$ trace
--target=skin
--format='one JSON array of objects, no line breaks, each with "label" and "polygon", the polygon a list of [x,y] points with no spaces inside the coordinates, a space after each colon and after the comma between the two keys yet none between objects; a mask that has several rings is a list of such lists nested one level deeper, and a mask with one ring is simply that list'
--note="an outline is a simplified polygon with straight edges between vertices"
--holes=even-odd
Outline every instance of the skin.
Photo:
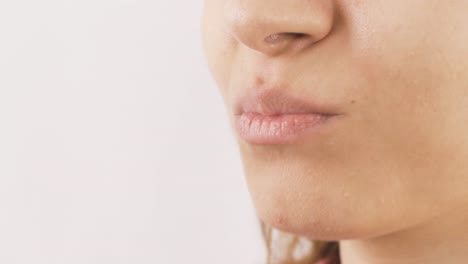
[{"label": "skin", "polygon": [[[319,240],[340,240],[340,252],[343,264],[374,263],[468,263],[468,151],[468,8],[468,0],[443,1],[437,0],[309,0],[206,0],[203,18],[203,45],[209,68],[222,96],[232,125],[235,119],[233,111],[235,99],[256,85],[263,87],[281,87],[291,94],[329,105],[342,114],[325,132],[288,145],[261,145],[248,143],[235,133],[250,193],[259,216],[265,222],[281,230]],[[303,33],[307,38],[286,37],[278,46],[268,46],[263,39],[273,33]]]}]

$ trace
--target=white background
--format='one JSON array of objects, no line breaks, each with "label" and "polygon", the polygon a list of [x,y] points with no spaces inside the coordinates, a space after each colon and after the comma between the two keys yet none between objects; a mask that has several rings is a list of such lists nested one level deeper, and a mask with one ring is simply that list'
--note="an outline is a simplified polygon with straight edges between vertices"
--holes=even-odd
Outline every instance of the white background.
[{"label": "white background", "polygon": [[1,0],[0,5],[0,263],[62,264],[119,263],[137,264],[208,263],[239,264],[262,263],[264,253],[259,228],[246,186],[238,152],[221,98],[205,64],[201,43],[200,22],[203,1],[117,0]]}]

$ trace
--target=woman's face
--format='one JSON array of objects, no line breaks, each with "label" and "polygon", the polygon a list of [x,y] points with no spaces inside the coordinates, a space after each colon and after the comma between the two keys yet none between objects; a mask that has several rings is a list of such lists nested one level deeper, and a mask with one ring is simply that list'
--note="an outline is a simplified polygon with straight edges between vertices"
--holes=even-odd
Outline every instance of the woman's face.
[{"label": "woman's face", "polygon": [[[468,201],[468,15],[468,1],[408,0],[206,0],[203,21],[203,42],[208,65],[223,97],[233,128],[236,121],[236,100],[255,89],[276,89],[293,96],[327,105],[343,114],[321,133],[316,133],[285,144],[259,144],[249,141],[235,133],[252,199],[261,219],[276,228],[316,239],[337,240],[378,236],[420,223]],[[284,35],[274,46],[264,41],[266,37],[276,33],[300,33],[304,35]]]}]

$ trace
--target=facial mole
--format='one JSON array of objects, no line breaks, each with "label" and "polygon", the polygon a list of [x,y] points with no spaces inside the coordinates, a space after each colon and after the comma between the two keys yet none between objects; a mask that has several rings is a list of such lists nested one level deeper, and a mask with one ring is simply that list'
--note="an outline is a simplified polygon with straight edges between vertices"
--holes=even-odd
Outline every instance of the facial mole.
[{"label": "facial mole", "polygon": [[255,79],[255,85],[260,86],[262,86],[264,83],[264,81],[262,77],[256,76]]},{"label": "facial mole", "polygon": [[285,223],[285,219],[283,215],[281,214],[277,214],[279,215],[275,215],[273,219],[273,225],[278,227],[279,226],[283,226]]}]

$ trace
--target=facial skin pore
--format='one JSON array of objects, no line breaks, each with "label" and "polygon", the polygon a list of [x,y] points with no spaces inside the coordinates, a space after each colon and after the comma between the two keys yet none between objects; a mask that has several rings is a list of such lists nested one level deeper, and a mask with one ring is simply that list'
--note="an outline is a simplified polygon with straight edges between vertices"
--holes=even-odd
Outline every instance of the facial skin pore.
[{"label": "facial skin pore", "polygon": [[[284,90],[290,94],[329,105],[343,114],[326,132],[316,137],[285,145],[255,145],[236,136],[250,193],[259,217],[268,224],[281,230],[319,240],[340,240],[340,254],[344,264],[379,263],[468,263],[468,15],[468,1],[412,0],[308,0],[205,0],[204,16],[202,20],[204,49],[209,68],[222,96],[233,125],[235,100],[250,89],[272,87]],[[276,45],[269,45],[264,39],[276,33],[301,33],[282,35]]]}]

